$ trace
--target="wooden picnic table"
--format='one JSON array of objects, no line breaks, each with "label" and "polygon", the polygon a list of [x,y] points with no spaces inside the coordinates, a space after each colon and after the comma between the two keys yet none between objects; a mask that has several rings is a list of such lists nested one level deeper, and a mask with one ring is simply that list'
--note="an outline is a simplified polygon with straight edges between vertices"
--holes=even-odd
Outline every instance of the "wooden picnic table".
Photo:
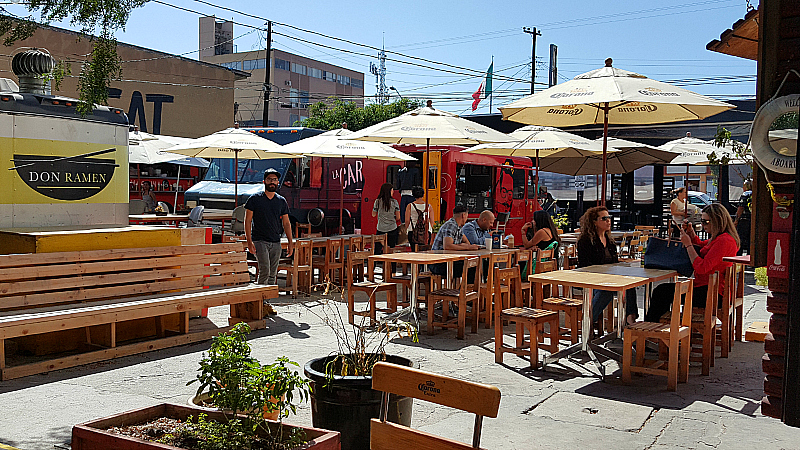
[{"label": "wooden picnic table", "polygon": [[[529,275],[529,281],[533,283],[562,285],[568,288],[578,287],[583,289],[583,316],[581,334],[581,341],[545,358],[543,364],[545,365],[567,356],[580,352],[587,353],[600,372],[601,377],[605,377],[605,368],[593,353],[597,352],[618,361],[621,359],[619,355],[598,345],[616,337],[621,338],[624,325],[624,313],[620,313],[616,333],[610,333],[595,341],[590,342],[591,317],[591,306],[593,290],[598,289],[617,292],[617,306],[619,311],[625,311],[625,292],[629,289],[677,276],[677,272],[631,266],[619,264],[591,266],[579,269],[561,270]],[[540,295],[541,289],[534,289],[535,295]],[[537,305],[541,299],[537,298]]]}]

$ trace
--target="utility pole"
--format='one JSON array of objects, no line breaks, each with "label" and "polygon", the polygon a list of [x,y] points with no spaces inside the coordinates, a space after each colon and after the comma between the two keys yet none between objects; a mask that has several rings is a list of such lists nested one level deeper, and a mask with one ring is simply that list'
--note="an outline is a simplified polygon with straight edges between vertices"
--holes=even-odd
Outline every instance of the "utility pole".
[{"label": "utility pole", "polygon": [[523,27],[523,33],[531,34],[532,38],[532,45],[531,68],[531,89],[530,93],[533,94],[535,87],[535,77],[536,67],[535,69],[536,40],[537,36],[541,36],[540,30],[539,32],[536,27],[531,28],[527,27]]},{"label": "utility pole", "polygon": [[265,61],[265,78],[263,87],[264,93],[264,98],[262,120],[262,126],[267,127],[269,123],[269,101],[271,90],[270,78],[271,72],[271,42],[272,22],[268,20],[267,25],[266,52]]}]

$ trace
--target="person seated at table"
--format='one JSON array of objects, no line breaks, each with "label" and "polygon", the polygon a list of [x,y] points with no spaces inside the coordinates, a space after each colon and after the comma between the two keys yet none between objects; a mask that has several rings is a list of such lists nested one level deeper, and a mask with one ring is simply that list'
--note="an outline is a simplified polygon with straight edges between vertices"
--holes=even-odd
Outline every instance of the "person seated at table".
[{"label": "person seated at table", "polygon": [[[733,264],[723,260],[724,257],[735,256],[739,248],[740,240],[732,219],[726,208],[720,204],[714,203],[703,208],[701,219],[702,227],[712,238],[704,241],[698,238],[691,224],[684,222],[681,232],[681,241],[687,250],[694,269],[693,302],[693,307],[705,308],[708,288],[709,275],[717,271],[721,272]],[[654,288],[651,297],[650,307],[645,316],[645,322],[658,322],[663,314],[670,311],[674,293],[674,283],[662,283]],[[723,280],[720,278],[720,303],[722,299]],[[702,246],[699,253],[695,250],[694,245]]]},{"label": "person seated at table", "polygon": [[495,215],[489,210],[485,210],[480,213],[479,217],[475,220],[468,222],[463,226],[462,231],[463,236],[472,244],[483,245],[485,244],[485,238],[492,238],[491,227],[495,220]]},{"label": "person seated at table", "polygon": [[521,229],[522,233],[523,248],[528,249],[535,246],[544,251],[554,243],[560,243],[558,232],[550,215],[542,210],[534,212],[532,221],[524,224]]},{"label": "person seated at table", "polygon": [[[462,232],[462,227],[466,224],[468,214],[466,208],[462,205],[456,205],[453,210],[453,217],[444,223],[435,236],[431,249],[434,250],[478,250],[479,246],[469,242]],[[445,277],[450,276],[447,272],[447,263],[436,263],[428,266],[431,273]],[[461,274],[463,270],[463,261],[456,261],[453,266],[453,274]],[[471,268],[469,275],[470,280],[474,280],[474,273]]]},{"label": "person seated at table", "polygon": [[[577,243],[578,261],[578,268],[595,265],[619,263],[616,244],[611,235],[611,216],[605,206],[598,206],[589,209],[580,219],[580,227],[581,233]],[[602,318],[603,311],[613,299],[615,292],[598,289],[594,289],[592,301],[592,320],[594,324]],[[636,290],[634,288],[626,290],[626,323],[630,325],[636,321],[638,313]]]}]

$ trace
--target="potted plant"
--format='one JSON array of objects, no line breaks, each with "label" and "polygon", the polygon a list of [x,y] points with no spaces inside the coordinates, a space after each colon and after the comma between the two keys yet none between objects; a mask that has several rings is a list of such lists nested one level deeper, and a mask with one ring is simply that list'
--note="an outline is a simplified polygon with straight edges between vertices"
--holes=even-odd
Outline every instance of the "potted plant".
[{"label": "potted plant", "polygon": [[[250,355],[250,347],[245,338],[251,328],[245,323],[239,323],[227,334],[222,333],[214,338],[209,354],[202,359],[196,379],[188,383],[199,383],[198,394],[206,393],[218,411],[195,407],[163,404],[74,426],[72,446],[83,450],[112,448],[117,449],[175,449],[182,448],[195,450],[260,449],[286,450],[295,449],[334,450],[340,448],[339,433],[284,424],[282,419],[296,412],[297,403],[309,398],[309,383],[289,367],[295,364],[283,356],[272,365],[262,365]],[[266,420],[264,412],[276,412],[278,421]]]},{"label": "potted plant", "polygon": [[[398,322],[392,325],[381,323],[375,326],[365,326],[365,317],[360,324],[350,325],[342,316],[338,308],[330,299],[322,301],[322,314],[309,309],[312,314],[317,315],[335,334],[338,349],[327,356],[314,359],[306,363],[304,372],[311,382],[311,397],[312,423],[314,427],[340,431],[342,450],[368,450],[370,446],[370,419],[379,417],[382,393],[372,389],[372,369],[375,363],[382,361],[412,367],[416,364],[411,360],[400,356],[386,354],[385,347],[391,339],[410,337],[417,342],[416,330],[408,322]],[[390,395],[388,420],[407,426],[411,425],[412,398]],[[329,285],[325,293],[332,292]],[[338,289],[334,292],[341,295]]]},{"label": "potted plant", "polygon": [[558,213],[553,219],[555,226],[560,229],[566,231],[568,230],[569,220],[567,213]]}]

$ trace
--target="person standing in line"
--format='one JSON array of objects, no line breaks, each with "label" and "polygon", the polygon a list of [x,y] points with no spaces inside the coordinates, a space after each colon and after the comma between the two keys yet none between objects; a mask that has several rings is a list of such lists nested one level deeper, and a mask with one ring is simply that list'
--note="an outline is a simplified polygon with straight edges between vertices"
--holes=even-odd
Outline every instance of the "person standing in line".
[{"label": "person standing in line", "polygon": [[[420,186],[414,186],[412,189],[412,194],[415,200],[406,206],[405,217],[409,220],[403,224],[407,226],[407,232],[409,243],[413,246],[411,250],[416,250],[417,245],[428,245],[432,234],[432,221],[430,213],[432,208],[429,203],[426,205],[424,199],[424,189]],[[419,221],[421,220],[426,231],[425,233],[415,233]]]},{"label": "person standing in line", "polygon": [[[265,191],[251,196],[245,204],[245,232],[248,250],[257,257],[259,271],[257,283],[273,285],[277,284],[277,272],[281,249],[280,241],[282,232],[286,234],[288,241],[287,256],[292,256],[294,247],[288,204],[285,198],[277,193],[281,173],[270,167],[264,174]],[[268,304],[268,311],[272,311]]]},{"label": "person standing in line", "polygon": [[[398,222],[400,219],[400,208],[397,200],[393,198],[394,190],[391,183],[384,183],[381,187],[378,196],[373,204],[372,217],[378,217],[377,230],[378,235],[387,234],[387,246],[393,249],[397,244],[399,231]],[[377,249],[376,254],[381,254],[383,249]]]},{"label": "person standing in line", "polygon": [[154,212],[157,205],[156,199],[150,181],[143,181],[141,191],[142,199],[145,203],[145,212],[150,213]]},{"label": "person standing in line", "polygon": [[750,180],[745,180],[743,184],[743,192],[739,200],[739,205],[736,212],[734,223],[735,227],[741,242],[737,255],[742,255],[745,250],[750,254],[751,211],[752,211],[752,189]]}]

